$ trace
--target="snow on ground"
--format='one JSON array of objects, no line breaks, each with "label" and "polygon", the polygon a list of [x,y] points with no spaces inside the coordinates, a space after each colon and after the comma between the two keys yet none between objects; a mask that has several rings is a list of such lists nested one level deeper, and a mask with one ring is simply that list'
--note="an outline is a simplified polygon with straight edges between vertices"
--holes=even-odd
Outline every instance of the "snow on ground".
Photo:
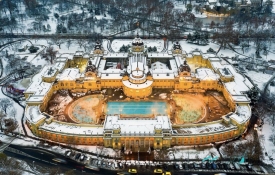
[{"label": "snow on ground", "polygon": [[[273,125],[272,121],[272,117],[270,116],[269,116],[264,119],[264,123],[262,127],[257,130],[260,139],[264,154],[264,159],[263,161],[268,164],[272,164],[274,168],[275,166],[275,144],[274,146],[275,140],[275,126],[274,128],[275,122]],[[273,158],[273,161],[269,159],[271,158],[269,157]]]},{"label": "snow on ground", "polygon": [[262,90],[263,90],[264,86],[264,82],[265,83],[273,76],[269,74],[265,74],[261,72],[251,71],[246,71],[246,75],[250,77],[255,84],[257,84],[259,89]]},{"label": "snow on ground", "polygon": [[215,148],[211,145],[203,145],[198,147],[182,146],[175,146],[172,148],[170,148],[167,156],[168,156],[170,160],[181,159],[199,159],[201,160],[210,155],[213,157],[215,157],[219,158],[220,156],[216,148]]},{"label": "snow on ground", "polygon": [[[24,113],[24,109],[22,107],[12,100],[11,100],[13,104],[12,107],[15,109],[16,113],[14,117],[15,117],[16,121],[18,121],[18,127],[15,132],[20,132],[18,133],[23,134],[23,130],[21,120],[22,116]],[[0,98],[9,98],[5,96],[2,92],[1,90],[0,93]]]}]

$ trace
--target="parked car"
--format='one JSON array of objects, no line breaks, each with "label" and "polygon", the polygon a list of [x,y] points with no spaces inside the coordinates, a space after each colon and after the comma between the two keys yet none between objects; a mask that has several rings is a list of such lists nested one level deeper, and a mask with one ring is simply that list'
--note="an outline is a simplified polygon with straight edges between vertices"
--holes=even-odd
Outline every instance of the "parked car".
[{"label": "parked car", "polygon": [[235,168],[233,164],[234,163],[229,163],[229,166],[231,170],[235,170]]},{"label": "parked car", "polygon": [[179,169],[179,165],[178,164],[174,164],[174,169],[178,170]]},{"label": "parked car", "polygon": [[83,161],[84,160],[86,156],[83,154],[80,156],[80,161]]},{"label": "parked car", "polygon": [[209,169],[211,169],[212,168],[210,163],[208,161],[206,164],[206,168]]},{"label": "parked car", "polygon": [[194,164],[192,162],[188,164],[188,168],[190,169],[194,169]]},{"label": "parked car", "polygon": [[182,164],[185,170],[188,170],[189,168],[187,163],[184,163]]},{"label": "parked car", "polygon": [[228,164],[229,163],[223,163],[224,169],[227,170],[230,168]]},{"label": "parked car", "polygon": [[68,157],[70,157],[72,153],[71,151],[68,151],[66,155]]},{"label": "parked car", "polygon": [[179,169],[182,170],[183,168],[182,164],[179,164]]},{"label": "parked car", "polygon": [[116,162],[114,162],[114,169],[118,169],[118,163]]},{"label": "parked car", "polygon": [[204,163],[201,164],[202,169],[206,169],[206,164]]},{"label": "parked car", "polygon": [[82,153],[78,153],[75,155],[75,159],[78,160],[80,158],[81,154]]},{"label": "parked car", "polygon": [[120,162],[118,163],[119,169],[123,169],[123,164]]},{"label": "parked car", "polygon": [[214,161],[211,165],[212,167],[212,169],[216,170],[217,169],[217,165]]},{"label": "parked car", "polygon": [[247,169],[248,171],[252,171],[252,164],[247,164]]},{"label": "parked car", "polygon": [[167,164],[163,164],[163,169],[166,171],[168,171],[168,165]]},{"label": "parked car", "polygon": [[201,168],[200,164],[196,163],[194,163],[194,169],[198,169]]}]

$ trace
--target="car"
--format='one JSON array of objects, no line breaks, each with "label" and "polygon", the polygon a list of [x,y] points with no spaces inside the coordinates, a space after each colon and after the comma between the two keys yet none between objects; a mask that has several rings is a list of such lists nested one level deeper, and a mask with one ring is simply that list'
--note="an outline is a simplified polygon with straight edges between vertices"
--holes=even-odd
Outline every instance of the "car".
[{"label": "car", "polygon": [[66,155],[68,157],[70,157],[72,153],[71,151],[68,151]]},{"label": "car", "polygon": [[82,154],[80,157],[80,161],[83,161],[86,157],[86,156]]},{"label": "car", "polygon": [[235,168],[233,164],[234,163],[229,163],[229,166],[231,170],[235,170]]},{"label": "car", "polygon": [[123,169],[123,165],[120,161],[118,164],[119,169]]},{"label": "car", "polygon": [[202,169],[206,169],[206,164],[204,163],[202,163],[201,166]]},{"label": "car", "polygon": [[110,168],[112,164],[111,162],[108,162],[107,167]]},{"label": "car", "polygon": [[179,170],[179,165],[178,164],[174,164],[174,169]]},{"label": "car", "polygon": [[183,166],[185,170],[188,170],[189,168],[187,163],[183,163]]},{"label": "car", "polygon": [[192,162],[188,164],[188,168],[190,169],[194,169],[194,162],[193,164]]},{"label": "car", "polygon": [[220,169],[224,169],[224,167],[222,163],[217,163],[218,166],[216,166]]},{"label": "car", "polygon": [[166,171],[168,171],[168,165],[167,164],[163,164],[163,169]]},{"label": "car", "polygon": [[228,163],[223,163],[223,166],[226,171],[227,169],[228,171],[229,167]]},{"label": "car", "polygon": [[194,169],[199,169],[201,167],[200,164],[196,163],[194,163]]},{"label": "car", "polygon": [[252,171],[252,164],[247,164],[247,169],[248,171]]},{"label": "car", "polygon": [[119,167],[118,168],[118,163],[116,162],[114,162],[114,169],[118,169]]},{"label": "car", "polygon": [[100,166],[101,166],[102,162],[101,160],[98,160],[97,165]]},{"label": "car", "polygon": [[106,162],[104,160],[102,163],[102,167],[105,167],[106,166]]},{"label": "car", "polygon": [[182,170],[183,168],[182,164],[179,164],[179,169]]},{"label": "car", "polygon": [[77,153],[75,156],[75,158],[76,160],[80,158],[81,154],[82,153]]},{"label": "car", "polygon": [[212,169],[215,170],[217,169],[217,165],[214,161],[212,164],[211,162]]},{"label": "car", "polygon": [[212,168],[210,163],[208,161],[206,164],[206,168],[209,169],[211,169]]}]

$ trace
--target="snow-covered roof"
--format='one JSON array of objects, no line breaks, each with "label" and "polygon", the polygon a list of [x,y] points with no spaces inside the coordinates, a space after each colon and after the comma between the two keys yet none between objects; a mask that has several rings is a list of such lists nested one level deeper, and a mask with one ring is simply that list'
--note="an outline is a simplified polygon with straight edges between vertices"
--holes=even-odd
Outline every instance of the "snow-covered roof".
[{"label": "snow-covered roof", "polygon": [[173,72],[176,73],[178,72],[178,68],[175,60],[174,59],[172,60],[168,60],[170,61],[170,65]]},{"label": "snow-covered roof", "polygon": [[152,57],[163,58],[171,58],[169,59],[173,58],[173,55],[166,53],[159,53],[155,52],[151,52],[149,53],[148,54],[148,58],[154,58]]},{"label": "snow-covered roof", "polygon": [[56,60],[56,62],[65,62],[69,59],[66,57],[58,57]]},{"label": "snow-covered roof", "polygon": [[242,102],[246,103],[250,103],[250,99],[246,96],[248,95],[232,95],[232,99],[237,103],[241,103]]},{"label": "snow-covered roof", "polygon": [[151,65],[151,69],[153,70],[158,69],[168,69],[167,65],[158,61],[156,62]]},{"label": "snow-covered roof", "polygon": [[168,116],[158,116],[155,118],[121,118],[118,116],[107,116],[104,125],[104,130],[111,130],[115,129],[120,128],[122,134],[128,135],[129,134],[154,134],[155,129],[158,129],[171,130],[171,124],[169,119]]},{"label": "snow-covered roof", "polygon": [[108,52],[105,56],[104,54],[104,58],[108,59],[109,58],[127,58],[128,57],[128,53],[119,52],[117,53],[118,52],[114,53],[109,52],[109,54]]},{"label": "snow-covered roof", "polygon": [[53,69],[52,67],[48,68],[48,69],[43,75],[43,77],[53,77],[58,71],[59,70],[55,68],[55,65]]},{"label": "snow-covered roof", "polygon": [[62,71],[66,64],[66,62],[56,62],[54,66],[54,68],[58,69],[58,71]]},{"label": "snow-covered roof", "polygon": [[61,54],[60,57],[66,58],[70,60],[74,59],[73,58],[73,55],[75,54],[63,53],[65,54]]},{"label": "snow-covered roof", "polygon": [[200,55],[202,54],[198,51],[193,51],[192,54],[195,55]]},{"label": "snow-covered roof", "polygon": [[203,134],[208,133],[206,134],[217,133],[223,131],[230,130],[234,128],[238,128],[234,125],[226,125],[221,122],[216,122],[218,123],[209,123],[206,125],[195,125],[197,124],[182,126],[181,128],[177,129],[177,132],[173,132],[174,134],[187,135]]},{"label": "snow-covered roof", "polygon": [[232,77],[233,76],[229,69],[227,68],[220,68],[218,69],[220,73],[223,77]]},{"label": "snow-covered roof", "polygon": [[32,82],[25,92],[23,93],[33,93],[33,94],[38,96],[42,96],[46,95],[46,94],[50,89],[53,83],[41,82]]},{"label": "snow-covered roof", "polygon": [[25,116],[29,122],[30,121],[32,123],[36,123],[41,120],[46,118],[46,116],[41,113],[39,109],[39,106],[26,106],[25,111]]},{"label": "snow-covered roof", "polygon": [[82,51],[76,51],[74,55],[75,56],[83,56],[84,52]]},{"label": "snow-covered roof", "polygon": [[105,68],[106,60],[102,60],[101,58],[98,69],[99,72],[103,72],[104,68]]},{"label": "snow-covered roof", "polygon": [[149,80],[146,81],[146,82],[139,84],[134,84],[131,82],[127,80],[123,81],[122,80],[123,85],[129,88],[136,89],[141,89],[146,88],[152,85],[153,81]]},{"label": "snow-covered roof", "polygon": [[175,56],[175,60],[178,67],[179,67],[183,64],[184,64],[183,60],[181,56]]},{"label": "snow-covered roof", "polygon": [[219,68],[224,68],[224,67],[220,62],[219,60],[219,62],[213,61],[211,61],[211,64],[214,70],[221,69]]},{"label": "snow-covered roof", "polygon": [[78,68],[68,68],[64,70],[63,71],[63,72],[57,76],[57,79],[62,80],[75,80],[81,76],[81,75]]},{"label": "snow-covered roof", "polygon": [[83,135],[90,136],[103,135],[103,128],[101,125],[97,126],[80,124],[73,124],[73,125],[69,123],[57,122],[54,121],[49,124],[45,123],[44,124],[40,126],[40,129],[48,130],[49,131],[58,133],[66,135]]},{"label": "snow-covered roof", "polygon": [[249,105],[238,105],[236,111],[237,112],[231,115],[230,114],[230,118],[236,121],[241,124],[242,123],[243,123],[250,119],[251,115],[251,109]]},{"label": "snow-covered roof", "polygon": [[212,53],[203,53],[202,57],[203,55],[203,58],[207,59],[205,58],[207,58],[211,61],[220,61],[220,60],[217,56],[216,54]]},{"label": "snow-covered roof", "polygon": [[208,0],[209,3],[216,3],[218,1],[216,0]]},{"label": "snow-covered roof", "polygon": [[205,68],[198,68],[200,69],[196,69],[196,77],[202,80],[218,80],[220,78],[219,75],[214,73],[211,69]]}]

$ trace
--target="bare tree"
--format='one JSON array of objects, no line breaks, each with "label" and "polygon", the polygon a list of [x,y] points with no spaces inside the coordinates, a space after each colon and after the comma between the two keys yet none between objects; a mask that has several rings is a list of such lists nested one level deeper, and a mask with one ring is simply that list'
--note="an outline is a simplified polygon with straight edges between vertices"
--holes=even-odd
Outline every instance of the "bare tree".
[{"label": "bare tree", "polygon": [[3,130],[2,123],[4,119],[6,116],[5,112],[4,114],[2,110],[1,109],[0,114],[0,127],[2,132]]},{"label": "bare tree", "polygon": [[57,56],[58,51],[54,50],[55,49],[51,46],[49,47],[48,47],[44,53],[42,55],[44,58],[49,59],[50,59],[51,64],[53,64],[53,63],[56,58],[56,54]]},{"label": "bare tree", "polygon": [[12,133],[18,128],[18,124],[16,120],[9,118],[10,119],[6,119],[5,122],[5,132],[4,130],[5,134]]},{"label": "bare tree", "polygon": [[4,111],[5,114],[7,114],[8,107],[9,109],[12,105],[12,101],[10,99],[6,98],[2,98],[1,100],[0,98],[0,108],[3,112]]},{"label": "bare tree", "polygon": [[7,157],[4,153],[0,153],[0,168],[1,166],[0,173],[2,175],[19,175],[23,174],[22,168],[24,163],[21,161],[19,161],[13,158],[9,157]]}]

